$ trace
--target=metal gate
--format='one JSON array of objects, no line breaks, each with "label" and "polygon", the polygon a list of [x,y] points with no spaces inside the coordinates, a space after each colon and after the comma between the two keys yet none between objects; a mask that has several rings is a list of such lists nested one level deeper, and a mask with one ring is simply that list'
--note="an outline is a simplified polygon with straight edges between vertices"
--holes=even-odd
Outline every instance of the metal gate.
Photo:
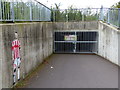
[{"label": "metal gate", "polygon": [[97,30],[89,30],[91,31],[86,30],[80,31],[81,30],[77,31],[67,31],[69,30],[64,31],[56,30],[58,31],[54,31],[54,53],[97,53],[98,49],[98,34]]}]

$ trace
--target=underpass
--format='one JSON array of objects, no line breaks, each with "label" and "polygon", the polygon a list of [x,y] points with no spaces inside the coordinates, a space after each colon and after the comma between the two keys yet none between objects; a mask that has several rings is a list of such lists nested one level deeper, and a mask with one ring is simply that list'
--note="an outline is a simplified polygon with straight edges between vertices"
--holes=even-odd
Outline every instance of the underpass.
[{"label": "underpass", "polygon": [[[47,63],[45,63],[45,66],[39,71],[38,71],[36,76],[28,80],[28,84],[23,87],[28,88],[118,88],[119,84],[118,80],[119,78],[119,74],[118,68],[120,67],[116,65],[115,61],[113,61],[111,61],[110,57],[110,53],[112,58],[113,57],[115,58],[112,60],[116,60],[116,56],[113,54],[112,56],[111,51],[112,51],[114,47],[113,43],[115,44],[116,42],[112,42],[114,41],[108,38],[110,38],[107,34],[108,34],[106,29],[106,33],[102,34],[102,31],[98,29],[96,30],[92,30],[94,29],[88,30],[84,29],[86,30],[79,29],[81,30],[54,30],[53,35],[53,52],[54,54],[49,58]],[[108,51],[103,54],[103,55],[104,56],[100,55],[100,51],[104,48],[104,50],[108,50],[104,47],[108,48],[108,42],[111,43],[112,47],[112,49],[110,45],[111,50]],[[104,36],[104,38],[103,40],[101,36],[106,34],[106,37]],[[113,31],[110,31],[109,32],[109,36],[111,32],[113,33]],[[101,41],[106,40],[106,43]],[[100,45],[103,45],[103,47],[102,46]],[[112,35],[111,39],[113,35]]]},{"label": "underpass", "polygon": [[[5,88],[9,88],[18,86],[24,84],[26,85],[21,87],[28,88],[87,88],[93,90],[92,88],[104,88],[110,90],[111,89],[120,87],[119,83],[120,79],[119,77],[120,55],[120,8],[104,8],[102,5],[101,8],[82,8],[76,9],[72,7],[69,9],[65,9],[61,10],[56,4],[56,8],[51,9],[43,4],[35,0],[1,0],[0,3],[0,76],[0,89]],[[32,72],[38,73],[34,76],[32,76]],[[17,42],[14,42],[16,38]],[[31,75],[31,78],[27,77]],[[36,69],[39,68],[39,70]]]},{"label": "underpass", "polygon": [[[21,41],[21,53],[22,61],[20,71],[21,69],[20,78],[21,76],[21,81],[25,79],[27,75],[46,59],[48,56],[52,55],[48,63],[41,70],[37,72],[39,74],[35,77],[31,78],[27,82],[29,83],[24,87],[27,88],[82,88],[117,88],[119,83],[118,81],[119,77],[119,73],[118,68],[120,64],[119,63],[119,55],[120,51],[119,49],[120,43],[119,38],[120,40],[120,34],[118,29],[101,21],[88,21],[84,22],[63,22],[65,23],[57,22],[39,22],[10,24],[2,24],[0,25],[1,37],[0,39],[1,49],[2,54],[0,54],[1,60],[1,67],[5,67],[1,69],[2,77],[1,82],[2,80],[1,84],[2,88],[11,87],[13,86],[13,70],[11,56],[12,56],[11,49],[11,42],[14,38],[14,37],[13,33],[17,31],[19,36],[19,40]],[[93,55],[87,55],[89,54],[87,53],[91,54]],[[55,36],[56,31],[57,35]],[[19,84],[18,80],[17,83]],[[53,68],[50,67],[52,66]]]}]

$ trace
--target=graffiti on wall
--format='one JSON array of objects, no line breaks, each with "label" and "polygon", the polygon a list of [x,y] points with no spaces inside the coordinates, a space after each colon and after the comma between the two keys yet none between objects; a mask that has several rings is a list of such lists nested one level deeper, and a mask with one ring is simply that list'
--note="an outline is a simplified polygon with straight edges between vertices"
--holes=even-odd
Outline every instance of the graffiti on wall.
[{"label": "graffiti on wall", "polygon": [[12,42],[12,53],[13,67],[13,86],[16,82],[16,74],[17,76],[18,82],[20,79],[20,66],[21,62],[20,53],[20,49],[21,45],[20,47],[20,42],[18,38],[18,34],[19,33],[15,32],[15,38]]}]

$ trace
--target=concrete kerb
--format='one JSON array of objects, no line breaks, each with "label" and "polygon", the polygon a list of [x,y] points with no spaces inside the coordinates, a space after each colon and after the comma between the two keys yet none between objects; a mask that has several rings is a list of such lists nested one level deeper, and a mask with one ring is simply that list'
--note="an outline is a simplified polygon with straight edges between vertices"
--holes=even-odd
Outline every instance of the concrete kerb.
[{"label": "concrete kerb", "polygon": [[116,31],[119,31],[120,32],[118,29],[118,28],[115,27],[109,24],[102,22],[104,21],[100,21],[98,22],[106,26],[111,28],[112,29]]}]

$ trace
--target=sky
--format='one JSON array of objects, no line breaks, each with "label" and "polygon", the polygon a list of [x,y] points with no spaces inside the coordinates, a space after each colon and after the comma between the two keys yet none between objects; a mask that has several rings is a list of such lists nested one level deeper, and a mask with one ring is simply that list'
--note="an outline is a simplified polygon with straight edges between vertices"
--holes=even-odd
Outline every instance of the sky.
[{"label": "sky", "polygon": [[55,6],[55,3],[59,4],[60,2],[60,8],[62,9],[66,9],[70,6],[72,5],[76,8],[85,8],[89,7],[94,8],[100,8],[102,4],[103,7],[109,8],[116,3],[120,1],[120,0],[36,0],[42,3],[50,8],[51,6]]}]

